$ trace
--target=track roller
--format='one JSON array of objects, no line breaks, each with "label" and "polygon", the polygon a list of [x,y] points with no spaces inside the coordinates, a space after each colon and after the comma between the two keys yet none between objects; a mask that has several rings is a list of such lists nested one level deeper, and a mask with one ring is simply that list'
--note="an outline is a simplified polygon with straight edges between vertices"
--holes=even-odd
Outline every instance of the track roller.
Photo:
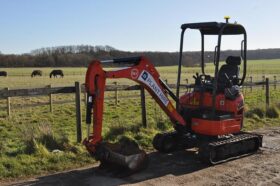
[{"label": "track roller", "polygon": [[156,135],[155,136],[153,140],[153,147],[160,152],[168,153],[173,151],[191,148],[197,145],[197,139],[193,138],[192,137],[189,133],[184,134],[180,133],[177,131],[171,131],[173,132],[163,133],[159,133]]}]

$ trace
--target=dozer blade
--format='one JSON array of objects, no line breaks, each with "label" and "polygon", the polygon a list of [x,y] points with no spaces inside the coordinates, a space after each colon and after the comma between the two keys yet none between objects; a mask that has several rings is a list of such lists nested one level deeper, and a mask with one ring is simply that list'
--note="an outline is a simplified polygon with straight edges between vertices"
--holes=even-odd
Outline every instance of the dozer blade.
[{"label": "dozer blade", "polygon": [[115,177],[124,177],[128,176],[145,168],[147,165],[148,160],[147,155],[144,151],[139,149],[139,147],[136,142],[133,141],[126,138],[122,138],[118,143],[103,143],[98,146],[95,155],[96,159],[100,161],[101,162],[99,167],[100,173]]}]

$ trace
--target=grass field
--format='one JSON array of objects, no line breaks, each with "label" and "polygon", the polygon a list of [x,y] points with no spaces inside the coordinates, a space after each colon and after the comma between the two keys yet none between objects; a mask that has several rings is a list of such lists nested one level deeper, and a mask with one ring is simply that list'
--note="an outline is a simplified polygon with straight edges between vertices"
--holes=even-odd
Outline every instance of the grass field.
[{"label": "grass field", "polygon": [[[71,68],[65,67],[67,68],[4,68],[0,69],[8,72],[8,78],[0,78],[0,88],[4,88],[9,87],[9,88],[32,87],[40,87],[52,84],[54,86],[62,86],[73,85],[75,81],[79,81],[83,83],[84,81],[86,69],[85,67],[75,68]],[[247,72],[247,77],[253,76],[253,81],[257,81],[262,80],[262,76],[264,75],[272,80],[273,76],[277,76],[280,81],[280,67],[279,69],[280,60],[276,59],[277,60],[256,60],[248,61]],[[168,80],[168,83],[175,83],[177,78],[177,66],[171,66],[169,67],[156,67],[159,71],[162,78]],[[187,78],[190,84],[193,80],[192,76],[197,72],[201,72],[200,67],[182,67],[182,81]],[[49,76],[50,71],[54,69],[63,69],[65,76],[64,78],[54,78],[50,79]],[[42,77],[31,78],[31,74],[34,69],[40,69],[43,73]],[[214,68],[212,64],[207,64],[205,69],[206,73],[213,74]],[[130,84],[133,82],[128,80],[120,80],[119,83],[122,84]],[[109,80],[108,83],[110,83],[117,80]]]},{"label": "grass field", "polygon": [[[76,128],[75,124],[76,120],[75,115],[74,94],[66,95],[53,95],[54,101],[65,100],[73,100],[73,103],[61,104],[54,105],[54,111],[50,114],[48,106],[27,107],[26,104],[48,102],[48,97],[44,96],[13,98],[11,99],[12,107],[12,115],[8,118],[4,109],[0,110],[0,179],[14,178],[48,173],[87,165],[94,162],[85,150],[82,145],[75,143],[76,138],[75,133]],[[119,92],[120,96],[136,95],[134,99],[121,98],[116,106],[114,100],[106,100],[105,103],[103,136],[107,140],[116,141],[122,134],[137,141],[144,149],[151,149],[151,142],[152,138],[157,132],[162,131],[171,130],[171,124],[166,116],[152,99],[147,98],[147,109],[148,129],[141,128],[141,114],[140,103],[139,91],[132,91],[128,92]],[[84,82],[84,75],[87,68],[63,68],[65,74],[64,78],[49,79],[48,74],[52,68],[35,68],[43,70],[44,76],[33,78],[30,77],[33,68],[6,68],[10,77],[0,78],[0,89],[5,87],[14,88],[43,87],[47,85],[58,86],[73,86],[75,81]],[[243,89],[247,106],[247,111],[245,123],[245,130],[250,130],[257,128],[266,126],[279,125],[279,117],[274,118],[270,118],[260,115],[264,113],[264,90],[260,87],[253,90],[251,93],[249,89]],[[280,81],[280,60],[258,60],[258,61],[248,61],[248,76],[252,76],[254,81],[261,80],[263,75],[272,79],[274,75]],[[168,83],[175,83],[177,75],[177,67],[157,67],[163,79],[168,79]],[[280,99],[280,87],[271,88],[272,108],[278,112]],[[196,72],[200,72],[199,68],[195,67],[191,68],[183,68],[182,79],[188,78],[190,84],[192,81],[192,75]],[[118,84],[132,84],[132,82],[127,80],[119,80]],[[213,66],[208,65],[205,70],[211,73],[213,72]],[[6,103],[5,100],[0,100],[0,107],[4,107]],[[82,103],[83,118],[84,120],[85,106]],[[85,122],[83,121],[83,134],[85,134]],[[113,96],[112,93],[106,93],[107,97]],[[116,80],[109,80],[109,84]]]}]

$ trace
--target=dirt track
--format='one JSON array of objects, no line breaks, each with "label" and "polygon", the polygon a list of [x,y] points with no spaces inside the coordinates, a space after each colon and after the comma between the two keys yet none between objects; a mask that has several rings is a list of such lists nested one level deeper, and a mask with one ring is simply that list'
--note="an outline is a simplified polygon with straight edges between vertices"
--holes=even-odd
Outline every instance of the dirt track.
[{"label": "dirt track", "polygon": [[280,127],[277,128],[263,129],[256,131],[259,133],[264,134],[264,140],[263,147],[260,152],[254,155],[215,166],[207,167],[200,163],[196,157],[194,151],[183,151],[172,154],[160,154],[156,152],[149,153],[150,161],[148,168],[141,172],[125,178],[124,179],[120,179],[102,176],[98,174],[96,166],[84,169],[70,171],[47,176],[39,177],[21,182],[10,184],[15,185],[80,185],[78,186],[86,185],[107,186],[132,184],[133,185],[280,185]]}]

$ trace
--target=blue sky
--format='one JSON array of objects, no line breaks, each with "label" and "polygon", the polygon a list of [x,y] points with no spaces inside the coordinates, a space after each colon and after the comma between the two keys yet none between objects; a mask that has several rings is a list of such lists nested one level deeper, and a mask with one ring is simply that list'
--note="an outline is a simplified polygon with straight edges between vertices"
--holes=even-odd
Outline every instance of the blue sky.
[{"label": "blue sky", "polygon": [[[227,15],[231,16],[231,22],[237,21],[246,27],[248,34],[248,49],[267,48],[276,48],[280,47],[280,26],[279,22],[280,14],[280,0],[233,0],[229,1],[225,0],[144,0],[138,1],[134,0],[0,0],[0,51],[3,53],[25,53],[37,48],[65,45],[87,44],[92,45],[109,45],[121,50],[134,51],[178,51],[179,47],[180,24],[190,22],[217,21],[224,21],[223,17]],[[198,50],[200,46],[199,35],[197,32],[189,32],[186,42],[186,50]],[[232,48],[238,48],[240,44],[238,40],[233,38],[227,38],[223,47],[225,49]],[[207,40],[207,49],[213,49],[215,41],[211,38]]]}]

